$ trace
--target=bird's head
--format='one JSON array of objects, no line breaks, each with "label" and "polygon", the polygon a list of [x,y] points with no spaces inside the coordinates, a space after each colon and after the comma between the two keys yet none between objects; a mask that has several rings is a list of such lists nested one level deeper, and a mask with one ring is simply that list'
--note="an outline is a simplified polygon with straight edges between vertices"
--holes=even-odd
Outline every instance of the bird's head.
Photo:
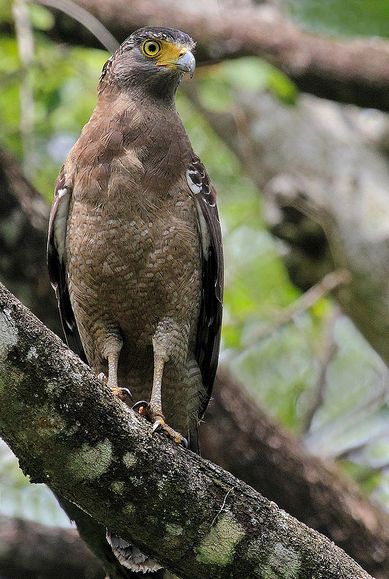
[{"label": "bird's head", "polygon": [[100,92],[107,86],[114,86],[131,91],[146,92],[156,98],[171,101],[182,76],[186,73],[193,75],[195,68],[195,59],[192,52],[195,44],[191,37],[185,33],[173,28],[147,27],[136,31],[126,40],[122,44],[104,66],[100,80]]}]

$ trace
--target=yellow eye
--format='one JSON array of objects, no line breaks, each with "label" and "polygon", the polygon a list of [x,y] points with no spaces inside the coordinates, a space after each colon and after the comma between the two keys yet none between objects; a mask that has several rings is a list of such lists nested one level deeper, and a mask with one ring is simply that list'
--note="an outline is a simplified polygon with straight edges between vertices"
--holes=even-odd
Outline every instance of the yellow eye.
[{"label": "yellow eye", "polygon": [[158,41],[154,40],[146,40],[142,45],[142,50],[143,54],[149,57],[153,57],[159,54],[161,50],[161,45]]}]

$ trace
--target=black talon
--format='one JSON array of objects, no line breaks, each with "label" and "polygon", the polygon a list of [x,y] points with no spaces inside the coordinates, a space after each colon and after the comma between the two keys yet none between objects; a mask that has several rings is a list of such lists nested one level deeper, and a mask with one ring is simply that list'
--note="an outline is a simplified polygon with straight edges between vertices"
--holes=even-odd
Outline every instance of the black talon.
[{"label": "black talon", "polygon": [[116,387],[111,387],[111,391],[113,394],[115,396],[124,403],[129,406],[129,400],[132,400],[132,396],[131,392],[128,388]]},{"label": "black talon", "polygon": [[189,446],[188,441],[185,437],[182,437],[181,443],[180,444],[186,449],[188,449]]},{"label": "black talon", "polygon": [[152,428],[152,432],[158,432],[162,430],[162,424],[160,422],[156,421],[155,421]]},{"label": "black talon", "polygon": [[131,409],[136,412],[139,412],[139,409],[143,407],[146,410],[148,408],[149,404],[147,401],[142,400],[137,402],[132,406],[132,408]]}]

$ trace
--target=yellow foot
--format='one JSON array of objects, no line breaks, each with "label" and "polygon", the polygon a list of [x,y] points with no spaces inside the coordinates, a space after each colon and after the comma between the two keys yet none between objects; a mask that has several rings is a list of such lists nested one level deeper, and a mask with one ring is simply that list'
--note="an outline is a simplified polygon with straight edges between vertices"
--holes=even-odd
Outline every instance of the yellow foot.
[{"label": "yellow foot", "polygon": [[[114,387],[110,386],[111,391],[113,394],[115,396],[125,403],[129,406],[131,406],[132,399],[132,395],[130,390],[128,388]],[[109,386],[109,382],[107,376],[102,372],[97,375],[99,380],[101,380],[104,384]]]},{"label": "yellow foot", "polygon": [[187,439],[168,425],[165,421],[163,417],[157,416],[154,421],[152,429],[153,433],[157,431],[161,431],[177,444],[184,446],[186,448],[188,448],[188,443]]},{"label": "yellow foot", "polygon": [[165,421],[164,417],[160,413],[153,411],[149,404],[144,401],[140,401],[133,406],[133,409],[153,423],[152,432],[162,432],[177,444],[182,445],[184,448],[188,448],[188,443],[187,439],[168,425]]}]

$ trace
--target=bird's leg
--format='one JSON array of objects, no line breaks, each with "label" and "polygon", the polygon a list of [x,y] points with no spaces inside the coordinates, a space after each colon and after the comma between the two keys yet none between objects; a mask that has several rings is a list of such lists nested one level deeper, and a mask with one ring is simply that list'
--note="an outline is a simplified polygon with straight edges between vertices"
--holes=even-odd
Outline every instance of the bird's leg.
[{"label": "bird's leg", "polygon": [[118,381],[117,377],[118,373],[118,365],[120,350],[110,351],[107,355],[108,367],[108,377],[107,384],[110,388],[113,394],[121,400],[127,404],[132,397],[129,388],[122,388],[118,386]]},{"label": "bird's leg", "polygon": [[168,358],[166,355],[154,352],[154,370],[153,383],[150,402],[146,410],[146,415],[153,423],[153,432],[160,430],[162,431],[177,444],[181,444],[186,447],[188,446],[187,440],[179,433],[172,428],[166,423],[162,409],[162,381],[164,366]]},{"label": "bird's leg", "polygon": [[153,416],[155,422],[154,425],[155,429],[158,420],[164,421],[164,416],[162,410],[162,383],[163,371],[166,359],[165,356],[156,354],[154,356],[154,370],[153,383],[150,401],[149,406],[149,411]]},{"label": "bird's leg", "polygon": [[142,401],[134,405],[133,409],[146,416],[153,424],[153,432],[157,431],[162,431],[177,444],[181,444],[186,447],[188,446],[187,440],[178,432],[173,429],[166,423],[162,408],[162,382],[164,367],[169,358],[167,351],[163,344],[155,336],[153,340],[154,358],[154,366],[153,381],[150,401],[148,404]]}]

